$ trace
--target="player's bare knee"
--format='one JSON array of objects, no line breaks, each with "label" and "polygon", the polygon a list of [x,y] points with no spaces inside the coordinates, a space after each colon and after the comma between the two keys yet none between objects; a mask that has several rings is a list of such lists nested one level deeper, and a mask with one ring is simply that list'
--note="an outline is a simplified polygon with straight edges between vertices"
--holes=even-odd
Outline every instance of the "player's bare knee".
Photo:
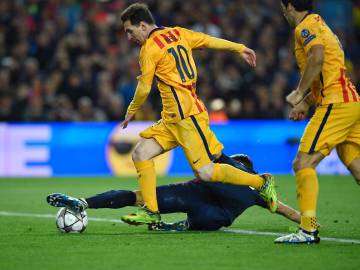
[{"label": "player's bare knee", "polygon": [[142,157],[141,152],[141,147],[139,147],[137,146],[133,151],[132,156],[132,160],[134,161],[138,161],[142,160],[141,157]]},{"label": "player's bare knee", "polygon": [[196,173],[197,177],[204,181],[211,181],[212,179],[213,168],[213,164],[211,162],[211,164],[203,166],[203,167],[197,170],[196,169]]},{"label": "player's bare knee", "polygon": [[300,170],[300,164],[301,164],[299,159],[295,158],[293,161],[292,165],[293,169],[295,172],[299,170]]},{"label": "player's bare knee", "polygon": [[149,152],[149,150],[146,146],[142,144],[138,144],[135,148],[132,154],[132,157],[133,161],[137,161],[148,160],[152,158]]},{"label": "player's bare knee", "polygon": [[197,177],[204,181],[211,181],[211,174],[209,174],[209,172],[205,170],[198,170],[196,173]]},{"label": "player's bare knee", "polygon": [[293,168],[295,172],[296,172],[305,168],[313,168],[315,169],[319,163],[324,157],[322,154],[317,152],[312,154],[309,154],[301,152],[298,154],[293,162]]},{"label": "player's bare knee", "polygon": [[162,148],[158,145],[156,141],[147,139],[141,139],[139,143],[136,145],[134,151],[133,149],[132,157],[133,161],[137,161],[150,160],[162,152]]},{"label": "player's bare knee", "polygon": [[296,157],[294,161],[293,162],[293,170],[296,172],[302,169],[309,167],[311,167],[309,162],[308,162],[304,159],[300,157]]}]

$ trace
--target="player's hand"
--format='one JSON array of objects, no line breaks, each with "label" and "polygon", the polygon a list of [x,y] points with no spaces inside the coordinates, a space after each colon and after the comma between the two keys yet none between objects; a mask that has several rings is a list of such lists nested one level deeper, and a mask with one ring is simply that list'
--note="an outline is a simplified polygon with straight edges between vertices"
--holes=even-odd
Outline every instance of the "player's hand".
[{"label": "player's hand", "polygon": [[306,115],[308,111],[310,106],[309,105],[306,101],[307,100],[304,100],[300,102],[300,103],[293,107],[291,111],[290,110],[289,119],[290,119],[294,121],[299,121],[304,120]]},{"label": "player's hand", "polygon": [[299,113],[293,110],[291,110],[289,115],[289,119],[295,121],[300,121],[305,119],[305,115],[301,113]]},{"label": "player's hand", "polygon": [[255,68],[256,66],[256,56],[255,52],[252,49],[246,48],[245,49],[241,54],[241,56],[251,67]]},{"label": "player's hand", "polygon": [[293,107],[300,103],[304,98],[305,97],[298,89],[294,90],[286,97],[286,101]]},{"label": "player's hand", "polygon": [[121,122],[120,127],[124,128],[123,129],[127,128],[129,122],[133,117],[135,115],[129,115],[131,116],[126,115],[124,120]]}]

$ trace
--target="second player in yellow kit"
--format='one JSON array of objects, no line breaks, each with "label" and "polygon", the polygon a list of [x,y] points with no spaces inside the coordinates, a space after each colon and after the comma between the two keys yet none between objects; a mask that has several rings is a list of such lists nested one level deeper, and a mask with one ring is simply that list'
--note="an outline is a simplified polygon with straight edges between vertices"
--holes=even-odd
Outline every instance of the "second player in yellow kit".
[{"label": "second player in yellow kit", "polygon": [[[324,62],[320,74],[313,82],[311,86],[311,97],[313,101],[317,106],[316,111],[305,131],[301,141],[299,151],[309,153],[320,152],[326,157],[334,147],[347,140],[347,136],[351,141],[357,136],[357,143],[360,144],[360,126],[359,117],[360,109],[359,96],[354,86],[345,73],[344,51],[339,40],[318,14],[308,14],[295,29],[295,54],[300,70],[304,73],[308,53],[313,46],[321,46],[325,48],[324,53]],[[354,148],[353,150],[359,156],[359,149]],[[351,162],[345,162],[345,166],[349,166]]]},{"label": "second player in yellow kit", "polygon": [[260,190],[260,193],[269,204],[271,211],[275,212],[277,205],[277,200],[272,175],[266,174],[261,176],[248,173],[226,164],[213,163],[221,154],[223,147],[209,127],[209,119],[205,106],[196,94],[197,69],[192,54],[192,49],[207,48],[232,51],[238,54],[252,67],[256,67],[256,58],[255,53],[244,45],[212,37],[203,33],[195,32],[181,27],[165,28],[156,26],[151,13],[145,5],[136,3],[127,8],[121,16],[128,39],[141,45],[139,58],[141,74],[138,78],[138,83],[133,100],[128,108],[125,120],[121,125],[125,128],[146,99],[150,91],[154,79],[156,79],[163,106],[160,121],[139,134],[142,138],[134,150],[133,155],[134,164],[138,172],[140,189],[146,205],[135,214],[122,216],[123,221],[132,224],[154,223],[160,220],[156,198],[156,179],[153,158],[162,153],[180,145],[184,151],[188,161],[198,178],[207,181],[216,181],[242,185],[248,185]]},{"label": "second player in yellow kit", "polygon": [[293,165],[297,183],[297,195],[301,216],[301,224],[298,232],[281,237],[275,240],[276,243],[317,243],[321,240],[318,236],[318,227],[316,219],[317,200],[319,187],[315,169],[320,161],[329,154],[335,147],[341,160],[348,168],[360,185],[360,98],[354,86],[346,75],[344,51],[339,40],[323,20],[320,15],[312,13],[312,0],[281,0],[282,10],[290,25],[294,28],[295,44],[295,55],[301,74],[301,79],[297,88],[287,96],[287,100],[293,107],[290,116],[293,120],[301,120],[311,104],[316,105],[316,109],[307,126],[301,139],[297,155]]}]

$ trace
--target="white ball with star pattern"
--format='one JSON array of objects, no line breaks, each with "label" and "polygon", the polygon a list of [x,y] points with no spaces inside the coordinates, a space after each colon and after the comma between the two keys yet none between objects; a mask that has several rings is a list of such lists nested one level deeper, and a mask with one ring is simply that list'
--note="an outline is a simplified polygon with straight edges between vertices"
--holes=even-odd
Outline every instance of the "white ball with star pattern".
[{"label": "white ball with star pattern", "polygon": [[67,233],[82,233],[86,229],[88,222],[88,217],[86,211],[78,212],[65,207],[62,207],[58,212],[56,216],[56,225],[60,232]]}]

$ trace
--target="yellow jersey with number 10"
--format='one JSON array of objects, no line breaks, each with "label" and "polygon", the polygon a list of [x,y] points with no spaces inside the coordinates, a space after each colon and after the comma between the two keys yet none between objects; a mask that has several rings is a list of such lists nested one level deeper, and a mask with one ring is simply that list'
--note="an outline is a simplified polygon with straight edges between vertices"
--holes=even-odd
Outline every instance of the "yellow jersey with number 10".
[{"label": "yellow jersey with number 10", "polygon": [[205,47],[208,41],[209,36],[205,34],[178,27],[172,28],[157,28],[151,33],[146,41],[141,48],[139,57],[141,74],[137,79],[147,85],[151,85],[154,77],[157,79],[157,85],[162,100],[163,108],[161,115],[163,120],[166,122],[174,123],[192,115],[198,114],[206,110],[205,106],[196,94],[197,69],[192,54],[192,49]]},{"label": "yellow jersey with number 10", "polygon": [[324,48],[324,60],[322,70],[319,76],[314,82],[311,88],[312,93],[318,105],[325,105],[333,103],[345,103],[349,102],[360,101],[360,98],[354,86],[346,75],[345,61],[344,52],[340,42],[336,35],[331,30],[320,16],[316,14],[308,14],[303,20],[295,29],[295,55],[301,72],[303,74],[308,53],[312,46],[317,45],[322,45]]}]

